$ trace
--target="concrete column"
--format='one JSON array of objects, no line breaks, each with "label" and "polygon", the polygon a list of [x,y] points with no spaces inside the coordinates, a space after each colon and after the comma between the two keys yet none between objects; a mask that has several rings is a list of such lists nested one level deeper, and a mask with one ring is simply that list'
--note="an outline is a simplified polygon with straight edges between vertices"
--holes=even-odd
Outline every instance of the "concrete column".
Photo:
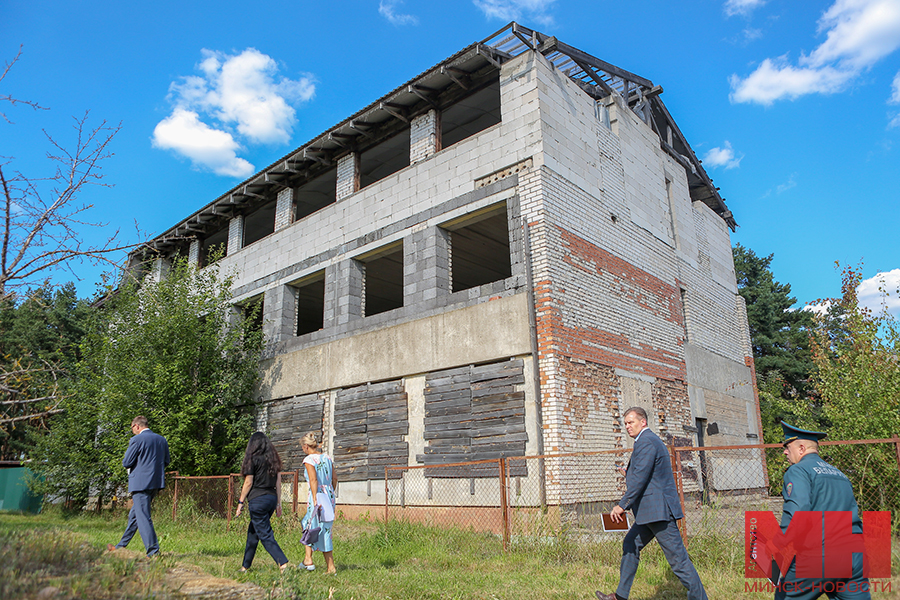
[{"label": "concrete column", "polygon": [[227,245],[226,255],[232,255],[241,249],[243,245],[243,239],[244,219],[243,215],[239,215],[229,220],[229,227]]},{"label": "concrete column", "polygon": [[440,149],[439,144],[439,113],[433,109],[424,114],[412,119],[410,127],[410,165],[427,158],[435,153]]},{"label": "concrete column", "polygon": [[364,265],[358,261],[349,259],[326,267],[325,280],[325,303],[324,326],[326,328],[347,323],[363,316],[363,301]]},{"label": "concrete column", "polygon": [[267,344],[275,344],[287,340],[294,336],[296,325],[296,313],[297,307],[296,288],[286,285],[279,285],[265,291],[263,305],[263,333]]},{"label": "concrete column", "polygon": [[293,220],[293,189],[289,188],[280,191],[277,196],[275,219],[275,231],[279,230],[291,224]]},{"label": "concrete column", "polygon": [[193,266],[198,266],[199,264],[201,246],[201,242],[195,239],[191,241],[189,249],[188,258],[188,263]]},{"label": "concrete column", "polygon": [[359,187],[359,155],[354,152],[338,160],[336,170],[336,200],[340,201],[358,191]]},{"label": "concrete column", "polygon": [[429,227],[423,230],[412,232],[404,242],[404,305],[414,305],[450,293],[450,233],[438,227]]}]

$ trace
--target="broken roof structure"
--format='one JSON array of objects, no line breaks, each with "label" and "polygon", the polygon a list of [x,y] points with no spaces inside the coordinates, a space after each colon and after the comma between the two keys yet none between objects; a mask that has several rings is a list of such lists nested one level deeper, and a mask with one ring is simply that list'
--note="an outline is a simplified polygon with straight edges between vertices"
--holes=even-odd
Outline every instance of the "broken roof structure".
[{"label": "broken roof structure", "polygon": [[415,77],[245,180],[155,238],[149,244],[153,251],[167,252],[196,236],[216,229],[222,221],[253,204],[267,200],[273,192],[290,185],[298,178],[309,179],[323,169],[334,165],[338,155],[377,143],[396,132],[396,123],[409,124],[411,116],[427,107],[439,108],[451,104],[472,89],[483,84],[486,78],[504,63],[529,50],[539,52],[590,96],[598,101],[616,93],[648,125],[659,135],[661,147],[687,171],[692,200],[703,202],[724,219],[733,232],[736,227],[736,221],[660,97],[664,89],[645,78],[618,67],[542,33],[513,22],[494,34],[463,49],[454,55]]}]

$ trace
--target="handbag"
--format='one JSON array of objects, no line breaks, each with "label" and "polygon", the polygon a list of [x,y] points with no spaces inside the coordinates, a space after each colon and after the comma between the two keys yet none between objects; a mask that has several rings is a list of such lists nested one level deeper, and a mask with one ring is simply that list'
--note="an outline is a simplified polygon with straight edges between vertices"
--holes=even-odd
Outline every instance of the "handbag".
[{"label": "handbag", "polygon": [[321,506],[316,506],[312,513],[312,516],[305,530],[304,530],[300,540],[303,545],[311,546],[318,541],[319,535],[321,529],[319,521],[319,513],[321,509]]}]

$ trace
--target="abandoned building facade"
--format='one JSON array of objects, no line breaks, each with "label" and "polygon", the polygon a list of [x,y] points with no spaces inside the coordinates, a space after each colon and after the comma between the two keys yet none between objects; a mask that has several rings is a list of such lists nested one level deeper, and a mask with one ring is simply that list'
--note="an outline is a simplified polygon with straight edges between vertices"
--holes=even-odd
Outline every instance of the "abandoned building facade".
[{"label": "abandoned building facade", "polygon": [[[213,201],[154,240],[157,270],[179,252],[202,266],[213,249],[223,249],[222,268],[235,274],[234,298],[240,307],[261,302],[267,347],[259,390],[258,427],[271,435],[290,469],[299,468],[302,455],[296,441],[308,430],[323,431],[325,449],[335,456],[342,505],[384,504],[385,465],[432,465],[505,457],[629,448],[622,412],[632,405],[646,408],[652,428],[665,440],[682,445],[759,444],[760,422],[745,306],[737,291],[729,235],[734,219],[660,99],[658,85],[514,22],[484,42],[473,44],[380,99]],[[516,476],[541,479],[548,500],[562,502],[577,475],[555,472],[552,461]],[[428,474],[473,490],[485,474],[473,468]],[[703,474],[728,490],[728,469]]]}]

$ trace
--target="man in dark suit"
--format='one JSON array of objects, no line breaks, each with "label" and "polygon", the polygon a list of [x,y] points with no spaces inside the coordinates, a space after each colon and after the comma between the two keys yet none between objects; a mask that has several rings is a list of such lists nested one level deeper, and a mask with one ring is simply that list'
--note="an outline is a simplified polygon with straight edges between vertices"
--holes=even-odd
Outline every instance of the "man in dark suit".
[{"label": "man in dark suit", "polygon": [[123,467],[129,471],[129,483],[128,490],[132,495],[133,505],[129,514],[126,530],[118,544],[110,550],[126,547],[136,532],[139,531],[148,556],[156,556],[159,552],[159,545],[151,517],[151,504],[158,491],[165,486],[164,469],[170,462],[168,443],[164,437],[149,430],[147,417],[138,416],[133,419],[131,427],[133,435],[123,459]]},{"label": "man in dark suit", "polygon": [[688,591],[688,600],[707,600],[706,592],[683,544],[676,520],[683,517],[671,467],[669,454],[664,444],[647,426],[647,414],[641,407],[634,407],[627,410],[624,417],[625,430],[634,440],[633,452],[626,472],[626,493],[609,514],[614,522],[622,522],[626,510],[632,509],[635,522],[626,535],[623,542],[623,556],[620,567],[620,581],[615,594],[596,593],[598,600],[627,600],[640,559],[640,551],[656,537],[674,573]]}]

